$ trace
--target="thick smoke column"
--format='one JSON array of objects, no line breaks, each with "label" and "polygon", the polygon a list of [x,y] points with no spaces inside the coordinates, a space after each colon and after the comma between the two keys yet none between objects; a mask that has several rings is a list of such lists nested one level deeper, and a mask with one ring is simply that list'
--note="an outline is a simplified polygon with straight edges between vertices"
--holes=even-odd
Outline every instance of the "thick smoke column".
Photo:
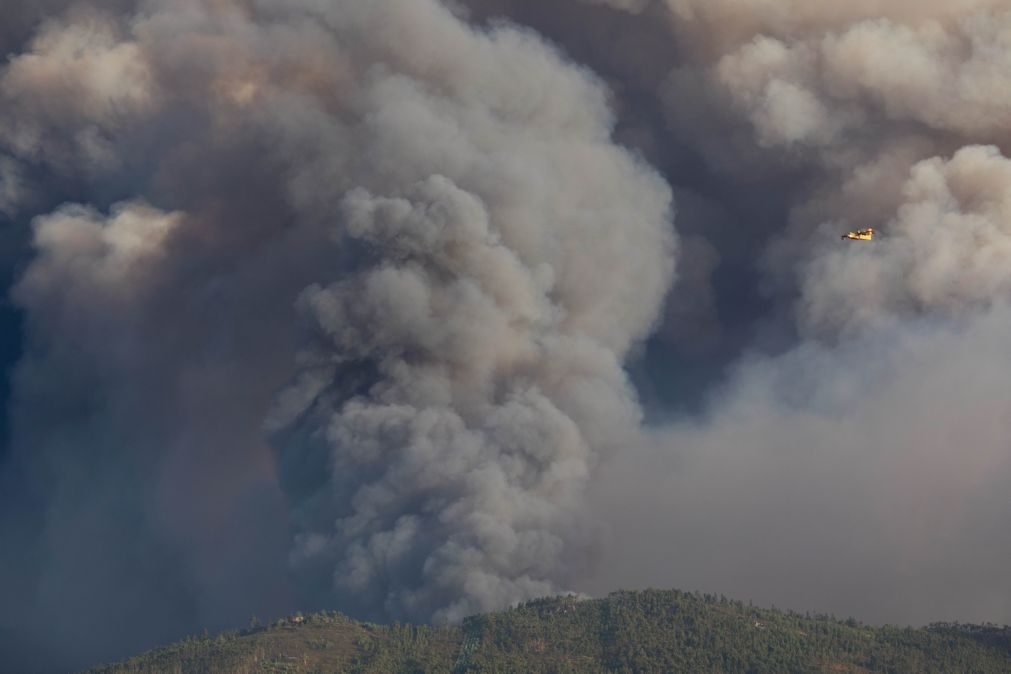
[{"label": "thick smoke column", "polygon": [[[515,224],[531,219],[494,219],[495,202],[487,205],[443,176],[432,176],[397,199],[353,191],[345,200],[343,237],[363,245],[363,268],[350,279],[305,291],[300,302],[316,336],[317,347],[301,355],[308,367],[302,385],[287,392],[285,402],[298,400],[295,410],[309,409],[281,450],[301,530],[295,557],[300,565],[322,564],[343,604],[362,602],[362,611],[421,620],[454,620],[515,601],[562,591],[582,551],[569,549],[587,523],[580,521],[580,498],[599,452],[616,449],[635,432],[639,414],[619,363],[632,338],[649,323],[648,305],[658,301],[667,263],[656,259],[644,277],[628,266],[612,264],[609,274],[598,274],[562,242],[561,256],[540,254],[549,244],[542,240],[524,257],[506,245]],[[643,193],[658,207],[651,227],[624,229],[625,241],[609,240],[605,222],[572,222],[574,237],[593,237],[580,248],[590,254],[601,245],[599,264],[665,255],[668,246],[663,231],[664,193]],[[631,164],[602,164],[609,184],[615,169],[635,179]],[[584,193],[590,213],[606,207]],[[566,238],[561,225],[551,234]]]},{"label": "thick smoke column", "polygon": [[[360,100],[375,112],[366,129],[373,147],[390,145],[398,165],[370,167],[383,191],[353,190],[342,200],[340,221],[333,228],[334,244],[356,258],[348,278],[304,291],[299,302],[314,345],[300,356],[306,367],[301,384],[285,394],[278,426],[300,413],[281,441],[285,480],[300,530],[295,561],[318,572],[341,598],[379,616],[450,620],[522,599],[570,589],[565,582],[581,552],[569,548],[581,538],[580,497],[599,453],[616,449],[635,433],[640,415],[620,364],[633,343],[647,334],[671,275],[668,189],[625,152],[608,143],[610,116],[598,85],[525,34],[509,29],[476,36],[445,13],[424,10],[454,54],[435,49],[428,57],[439,65],[437,90],[414,77],[391,75],[366,84]],[[495,79],[501,63],[530,76]],[[403,40],[419,25],[404,23]]]},{"label": "thick smoke column", "polygon": [[[5,660],[39,666],[5,650],[52,632],[61,634],[64,668],[115,656],[201,627],[220,628],[318,603],[376,617],[445,620],[566,589],[589,535],[581,499],[598,457],[621,446],[639,425],[639,410],[621,361],[649,332],[672,277],[674,248],[670,189],[647,165],[611,141],[614,118],[602,83],[523,29],[473,30],[436,1],[388,0],[367,3],[235,2],[146,2],[110,8],[80,3],[39,13],[27,5],[11,9],[11,58],[0,74],[0,209],[14,223],[30,224],[31,257],[12,294],[25,316],[25,351],[14,375],[13,442],[3,478],[8,502],[0,561],[10,585],[3,618]],[[288,587],[286,565],[302,595]]]}]

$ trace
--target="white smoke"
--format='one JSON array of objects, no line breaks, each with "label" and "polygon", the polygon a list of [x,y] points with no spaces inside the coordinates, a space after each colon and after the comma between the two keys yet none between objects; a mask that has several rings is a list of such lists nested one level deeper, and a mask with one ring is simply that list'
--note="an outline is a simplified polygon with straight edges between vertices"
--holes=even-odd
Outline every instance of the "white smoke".
[{"label": "white smoke", "polygon": [[915,165],[902,191],[905,201],[885,226],[886,236],[877,247],[827,250],[813,261],[804,295],[805,320],[815,329],[836,331],[865,327],[881,320],[929,314],[970,317],[994,304],[1004,301],[1011,293],[1011,190],[1011,162],[995,147],[964,147],[949,160],[934,158]]},{"label": "white smoke", "polygon": [[98,13],[85,12],[65,21],[46,23],[24,53],[12,57],[0,77],[0,95],[6,103],[0,117],[0,137],[9,152],[15,156],[64,164],[72,162],[83,170],[104,166],[117,161],[113,135],[153,104],[151,74],[137,44],[118,35],[115,19]]}]

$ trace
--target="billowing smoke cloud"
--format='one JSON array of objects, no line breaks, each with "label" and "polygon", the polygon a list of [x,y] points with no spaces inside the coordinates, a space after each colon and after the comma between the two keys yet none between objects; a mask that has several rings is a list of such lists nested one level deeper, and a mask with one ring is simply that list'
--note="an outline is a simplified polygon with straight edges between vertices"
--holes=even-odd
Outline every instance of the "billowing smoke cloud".
[{"label": "billowing smoke cloud", "polygon": [[[662,78],[655,94],[663,103],[666,126],[649,144],[695,153],[705,166],[681,184],[678,229],[694,236],[685,246],[683,285],[676,285],[659,339],[688,362],[692,347],[678,338],[710,324],[709,335],[731,335],[732,368],[723,383],[710,390],[701,415],[651,429],[646,440],[606,465],[593,484],[595,516],[612,527],[598,570],[584,581],[593,592],[623,584],[695,586],[800,608],[816,606],[868,619],[911,623],[940,619],[1010,620],[1007,577],[993,560],[1008,556],[1011,546],[1003,519],[1011,462],[1006,441],[1007,391],[1001,380],[1007,365],[1000,345],[1007,340],[1008,146],[1006,35],[1011,16],[997,3],[656,2],[630,18],[615,18],[615,32],[648,35],[659,16],[668,18],[671,59],[664,77],[642,76],[635,54],[597,62],[630,100],[644,93],[636,88]],[[731,231],[757,262],[754,277],[719,270],[741,259],[740,247],[727,239],[721,209],[729,213]],[[857,226],[875,226],[884,237],[871,246],[840,245],[837,235]],[[580,45],[567,31],[519,1],[509,9],[529,17],[566,44]],[[750,317],[727,288],[743,284],[759,286],[761,310]],[[643,367],[664,367],[657,348]],[[676,163],[666,165],[669,179],[681,175]],[[706,207],[685,208],[697,199]]]},{"label": "billowing smoke cloud", "polygon": [[[581,527],[579,499],[599,451],[615,449],[635,431],[639,415],[619,362],[632,337],[647,327],[666,281],[665,191],[640,194],[653,207],[639,233],[628,227],[620,239],[608,236],[606,209],[615,208],[616,194],[570,193],[588,202],[590,222],[570,220],[573,240],[565,242],[564,219],[554,220],[560,255],[539,256],[549,242],[539,241],[527,259],[506,244],[513,226],[545,217],[537,211],[496,221],[494,202],[487,205],[443,176],[435,176],[396,199],[353,191],[343,205],[348,238],[366,245],[369,263],[350,279],[305,291],[300,301],[317,337],[317,347],[302,355],[310,367],[301,386],[287,392],[299,411],[313,407],[281,457],[298,466],[289,473],[301,530],[295,555],[299,564],[323,563],[345,605],[366,599],[363,609],[382,615],[455,620],[517,600],[559,592],[578,557],[568,544]],[[636,172],[606,152],[598,187],[623,183],[628,196],[637,193]],[[566,245],[599,256],[599,265],[614,261],[608,274],[598,274],[596,265],[568,267],[581,257]],[[657,257],[644,273],[616,262],[647,259]],[[582,172],[588,188],[595,177],[584,164]]]},{"label": "billowing smoke cloud", "polygon": [[1011,163],[996,147],[968,146],[948,160],[934,158],[915,165],[901,193],[906,199],[888,224],[888,237],[877,247],[827,251],[813,261],[803,299],[806,323],[819,330],[852,331],[889,318],[928,315],[971,316],[1009,296],[1011,277],[1007,272],[1011,252]]},{"label": "billowing smoke cloud", "polygon": [[[0,72],[0,222],[25,334],[10,401],[12,437],[1,477],[4,589],[0,642],[22,668],[79,666],[189,632],[322,605],[377,619],[451,620],[541,594],[649,585],[697,587],[781,605],[899,623],[946,619],[1011,621],[1006,574],[1008,487],[1006,359],[1011,224],[1008,13],[999,0],[946,2],[690,0],[378,0],[222,0],[79,2],[5,4],[0,41],[9,58]],[[21,659],[56,632],[64,648],[50,663]],[[840,233],[864,225],[883,232],[874,244],[839,242]]]},{"label": "billowing smoke cloud", "polygon": [[[577,554],[569,545],[580,537],[579,498],[599,453],[617,448],[638,425],[638,411],[620,364],[633,343],[647,334],[670,280],[671,249],[669,190],[652,174],[608,141],[610,116],[598,84],[525,34],[508,29],[477,36],[442,10],[427,7],[409,23],[384,26],[405,42],[427,22],[452,52],[432,47],[426,57],[438,65],[438,91],[418,79],[391,75],[366,83],[359,103],[371,112],[363,142],[379,151],[380,166],[364,160],[382,191],[357,189],[344,196],[333,232],[334,244],[357,257],[348,277],[304,291],[299,304],[314,346],[300,356],[306,367],[300,384],[287,392],[278,426],[290,426],[280,454],[298,528],[296,564],[319,570],[341,601],[376,615],[443,620],[562,590]],[[498,80],[502,62],[526,76]],[[361,32],[377,31],[371,11]]]},{"label": "billowing smoke cloud", "polygon": [[[523,29],[473,30],[436,1],[386,0],[378,3],[231,2],[143,3],[132,13],[81,5],[48,17],[0,74],[4,211],[31,222],[31,258],[12,294],[26,318],[24,353],[14,375],[13,440],[4,479],[16,492],[5,526],[4,572],[12,585],[4,628],[24,645],[19,667],[69,666],[110,657],[204,626],[222,627],[313,605],[335,606],[368,617],[447,621],[535,596],[565,591],[589,538],[581,500],[596,461],[637,431],[641,415],[621,362],[649,332],[672,278],[674,250],[670,189],[650,167],[610,140],[614,119],[603,84]],[[58,632],[63,649],[53,662],[28,661],[33,640]]]}]

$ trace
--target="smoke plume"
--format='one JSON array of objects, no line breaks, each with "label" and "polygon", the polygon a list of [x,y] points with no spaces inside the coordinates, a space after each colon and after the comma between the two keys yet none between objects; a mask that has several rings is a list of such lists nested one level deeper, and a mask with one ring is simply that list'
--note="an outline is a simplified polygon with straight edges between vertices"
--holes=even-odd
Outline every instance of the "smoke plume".
[{"label": "smoke plume", "polygon": [[[631,345],[648,333],[671,276],[670,193],[654,174],[608,140],[611,119],[599,85],[526,34],[508,28],[477,36],[443,11],[426,8],[391,44],[403,43],[427,20],[438,44],[453,44],[453,54],[436,49],[425,57],[438,65],[436,86],[403,73],[367,81],[359,95],[369,123],[357,133],[378,157],[362,157],[371,187],[351,190],[341,199],[338,219],[330,228],[334,247],[356,258],[342,279],[304,290],[298,303],[310,346],[300,354],[300,383],[286,392],[274,426],[283,430],[282,477],[296,514],[295,565],[327,581],[341,605],[361,605],[368,614],[449,621],[521,599],[572,589],[564,583],[579,554],[580,497],[599,454],[615,450],[637,428],[639,413],[621,364]],[[498,78],[502,62],[528,76]]]},{"label": "smoke plume", "polygon": [[[641,369],[661,376],[646,393],[671,400],[645,438],[602,466],[593,483],[593,515],[611,528],[601,547],[602,561],[582,586],[598,593],[620,584],[698,587],[798,608],[819,607],[876,621],[1009,620],[1008,581],[996,562],[1011,551],[1004,515],[1011,459],[1007,446],[1006,360],[1000,346],[1007,341],[1009,195],[1006,36],[1011,15],[997,3],[817,3],[695,2],[653,2],[603,27],[588,8],[584,27],[611,41],[654,34],[659,20],[667,21],[669,45],[590,53],[575,34],[577,10],[539,11],[529,3],[470,3],[479,17],[512,12],[583,55],[640,114],[628,113],[625,139],[662,165],[679,198],[678,230],[685,235],[681,275]],[[688,392],[703,403],[684,403],[682,386],[665,380],[687,375],[709,347],[717,350],[717,368]],[[883,237],[871,246],[839,244],[839,234],[864,225],[876,227]],[[643,131],[643,96],[658,101],[663,121]]]},{"label": "smoke plume", "polygon": [[23,496],[6,526],[22,547],[6,551],[5,569],[19,584],[8,621],[18,636],[59,632],[70,665],[111,656],[202,626],[218,627],[315,604],[382,619],[449,620],[536,596],[566,591],[589,534],[580,503],[596,461],[636,431],[641,417],[622,360],[649,332],[672,277],[674,246],[670,189],[650,167],[609,139],[615,121],[602,83],[527,31],[515,28],[475,31],[435,1],[386,0],[380,3],[148,3],[129,13],[81,5],[48,17],[2,71],[5,208],[17,218],[60,200],[71,202],[31,218],[31,258],[12,293],[26,320],[25,350],[14,374],[13,441],[6,474]]},{"label": "smoke plume", "polygon": [[[1011,256],[1011,14],[1000,0],[919,1],[701,0],[121,0],[12,1],[0,13],[0,258],[20,338],[9,380],[9,440],[1,457],[0,656],[20,670],[65,670],[120,656],[192,631],[323,606],[378,620],[450,621],[545,594],[655,585],[705,589],[802,610],[832,611],[874,621],[1011,620],[1007,577],[1009,484],[1007,360]],[[874,243],[840,242],[840,234],[862,226],[881,232]]]}]

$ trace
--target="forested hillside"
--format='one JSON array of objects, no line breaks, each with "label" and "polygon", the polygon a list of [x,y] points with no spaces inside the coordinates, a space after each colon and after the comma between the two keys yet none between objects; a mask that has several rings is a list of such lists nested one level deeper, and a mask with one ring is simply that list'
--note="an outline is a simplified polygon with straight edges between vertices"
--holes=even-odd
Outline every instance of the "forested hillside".
[{"label": "forested hillside", "polygon": [[92,670],[99,673],[168,672],[738,672],[970,672],[1004,674],[1011,671],[1011,630],[994,626],[936,625],[921,629],[865,626],[854,621],[762,609],[720,597],[671,591],[619,592],[603,600],[549,599],[532,602],[507,612],[474,617],[457,627],[385,626],[358,622],[334,612],[299,616],[237,632],[190,638],[121,663]]}]

